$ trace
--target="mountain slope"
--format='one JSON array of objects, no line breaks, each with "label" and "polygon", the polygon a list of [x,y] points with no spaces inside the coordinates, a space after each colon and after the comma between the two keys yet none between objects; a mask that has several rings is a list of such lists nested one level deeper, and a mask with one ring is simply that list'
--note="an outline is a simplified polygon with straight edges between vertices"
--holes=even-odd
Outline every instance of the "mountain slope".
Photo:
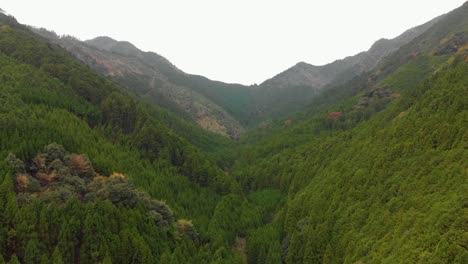
[{"label": "mountain slope", "polygon": [[375,67],[382,59],[412,40],[424,32],[444,16],[440,16],[422,25],[413,28],[406,31],[394,39],[381,39],[375,42],[369,50],[322,66],[316,66],[301,62],[261,84],[256,88],[255,103],[257,106],[255,113],[263,119],[273,116],[285,116],[304,109],[306,105],[310,104],[311,99],[319,94],[328,87],[341,84],[364,72],[369,71]]},{"label": "mountain slope", "polygon": [[[251,132],[234,145],[209,139],[212,134],[187,131],[191,126],[149,102],[130,93],[73,57],[73,44],[66,50],[31,31],[12,17],[0,14],[0,188],[0,263],[353,263],[468,263],[466,191],[468,187],[468,131],[468,2],[463,6],[441,17],[427,29],[378,62],[376,66],[346,81],[336,77],[312,98],[307,111],[272,123],[267,127]],[[173,84],[188,85],[213,101],[222,102],[240,116],[254,114],[240,105],[250,105],[254,87],[241,87],[214,82],[202,77],[183,74],[161,57],[149,58],[129,43],[100,38],[82,45],[112,58],[134,58],[122,66],[133,69],[143,63],[165,65],[158,71]],[[189,136],[201,145],[206,145],[218,162],[214,162],[188,140]],[[236,98],[236,102],[229,102],[227,94]],[[69,37],[59,41],[77,42]],[[303,65],[304,75],[309,67]]]},{"label": "mountain slope", "polygon": [[[462,263],[467,253],[463,240],[454,238],[465,232],[462,222],[466,214],[463,208],[463,194],[467,187],[466,166],[463,147],[466,143],[465,132],[467,111],[458,95],[466,92],[467,78],[454,77],[467,72],[466,62],[453,68],[439,72],[424,89],[428,89],[410,109],[400,113],[397,106],[391,105],[388,110],[377,116],[368,124],[364,124],[342,136],[352,138],[340,143],[339,134],[319,145],[332,147],[325,153],[333,154],[334,160],[320,160],[323,169],[308,163],[308,175],[314,175],[301,191],[294,195],[288,206],[284,225],[290,236],[291,242],[287,258],[292,263],[308,263],[307,259],[321,259],[333,256],[335,262],[361,261],[366,262],[383,261],[405,263],[426,262],[430,259],[436,263]],[[316,152],[309,147],[305,149],[308,156]],[[318,240],[313,241],[317,231],[323,232]],[[293,184],[298,188],[301,181],[298,177]],[[305,223],[301,228],[296,225],[301,221]],[[447,82],[447,78],[455,78],[452,82]],[[312,241],[305,245],[300,241]],[[442,131],[451,131],[449,136]],[[305,252],[311,251],[315,252],[309,255]],[[450,104],[441,103],[451,100]]]},{"label": "mountain slope", "polygon": [[[270,258],[271,252],[281,252],[280,261],[287,263],[465,263],[468,259],[467,243],[465,238],[467,217],[466,202],[467,181],[468,111],[467,101],[468,87],[468,42],[465,37],[468,32],[468,3],[441,18],[425,32],[379,63],[375,69],[352,81],[331,89],[341,94],[320,107],[300,116],[289,125],[279,124],[269,133],[245,140],[245,146],[240,147],[231,173],[243,186],[246,191],[255,193],[267,189],[279,189],[288,196],[286,204],[260,228],[248,234],[249,258],[250,263],[264,262]],[[345,93],[339,91],[352,88],[353,92]]]},{"label": "mountain slope", "polygon": [[[466,156],[467,137],[466,130],[468,111],[465,103],[467,88],[467,63],[458,58],[458,63],[440,71],[427,82],[421,84],[412,98],[393,102],[383,111],[352,129],[333,129],[328,133],[324,132],[309,143],[293,148],[288,148],[260,161],[249,157],[255,165],[248,169],[239,161],[239,171],[232,173],[238,177],[248,175],[254,179],[250,186],[258,189],[261,184],[270,184],[272,177],[277,183],[278,188],[285,188],[289,198],[283,209],[278,211],[273,221],[264,228],[250,234],[248,240],[251,263],[263,262],[266,256],[260,252],[282,252],[283,261],[287,263],[447,263],[465,263],[468,256],[465,238],[467,213],[465,204],[467,184]],[[408,109],[408,103],[413,105]],[[289,187],[287,181],[292,181]]]},{"label": "mountain slope", "polygon": [[[203,128],[216,133],[233,138],[237,138],[244,132],[244,128],[234,116],[204,94],[191,79],[196,78],[181,71],[163,57],[153,52],[143,52],[128,42],[114,40],[108,37],[98,37],[94,39],[82,42],[72,37],[60,37],[44,29],[33,29],[35,32],[64,47],[76,57],[94,69],[125,87],[130,91],[163,107],[192,119]],[[223,86],[228,86],[228,84],[214,82],[207,79],[205,81],[208,85]]]},{"label": "mountain slope", "polygon": [[[219,248],[225,261],[238,258],[237,253],[222,251],[228,244],[223,239],[212,245],[208,228],[218,228],[217,223],[211,223],[211,217],[217,205],[235,184],[230,178],[200,151],[168,126],[166,114],[134,98],[122,89],[74,59],[68,52],[36,35],[11,17],[0,15],[0,140],[0,180],[2,184],[0,198],[0,261],[27,263],[46,263],[51,259],[68,263],[151,263],[168,261],[173,258],[182,262],[203,263],[208,260],[216,260],[221,257],[215,254]],[[165,200],[167,205],[156,200]]]},{"label": "mountain slope", "polygon": [[212,81],[204,77],[184,73],[160,55],[150,52],[142,52],[130,43],[123,41],[117,41],[107,37],[100,37],[83,42],[71,37],[59,37],[44,29],[32,29],[37,33],[63,46],[83,62],[119,83],[135,93],[179,114],[187,116],[194,120],[202,127],[211,131],[237,139],[244,132],[245,128],[255,127],[260,123],[269,119],[287,115],[303,110],[310,101],[328,87],[343,83],[364,72],[370,70],[377,65],[379,61],[419,35],[441,18],[439,17],[424,24],[409,30],[394,39],[382,39],[376,42],[369,50],[323,66],[315,66],[302,62],[257,86],[245,86]]}]

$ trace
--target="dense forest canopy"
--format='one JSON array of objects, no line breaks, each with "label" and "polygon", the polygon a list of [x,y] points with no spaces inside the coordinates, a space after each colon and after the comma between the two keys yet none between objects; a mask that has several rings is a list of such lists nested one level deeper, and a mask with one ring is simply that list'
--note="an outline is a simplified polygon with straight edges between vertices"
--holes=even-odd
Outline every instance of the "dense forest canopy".
[{"label": "dense forest canopy", "polygon": [[[163,104],[144,98],[128,89],[129,84],[107,78],[75,56],[73,52],[4,14],[0,14],[0,263],[298,263],[468,263],[468,210],[467,205],[468,177],[468,3],[426,25],[411,39],[405,39],[368,69],[335,79],[308,101],[310,105],[301,113],[281,115],[252,129],[237,142],[199,128],[196,123]],[[216,90],[216,84],[200,76],[177,75],[173,81],[191,85],[215,102],[222,102],[229,93],[239,102],[228,102],[227,112],[248,119],[245,109],[236,108],[250,99],[227,88]]]}]

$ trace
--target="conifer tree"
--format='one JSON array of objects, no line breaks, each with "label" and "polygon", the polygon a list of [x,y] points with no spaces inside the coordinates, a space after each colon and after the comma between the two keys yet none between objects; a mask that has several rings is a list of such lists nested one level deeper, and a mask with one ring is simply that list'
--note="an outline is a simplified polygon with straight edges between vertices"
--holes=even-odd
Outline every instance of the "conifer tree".
[{"label": "conifer tree", "polygon": [[83,262],[90,263],[96,263],[102,260],[106,256],[102,254],[108,251],[107,247],[107,243],[104,237],[103,232],[105,228],[102,222],[102,215],[96,213],[88,212],[81,231],[83,235],[80,258],[81,258]]},{"label": "conifer tree", "polygon": [[280,245],[278,241],[275,241],[270,247],[268,253],[265,263],[278,264],[282,264],[281,255]]},{"label": "conifer tree", "polygon": [[163,253],[160,258],[158,263],[163,264],[171,264],[171,254],[167,251]]},{"label": "conifer tree", "polygon": [[52,264],[63,264],[65,263],[60,252],[59,248],[57,246],[54,250],[54,251],[52,255]]},{"label": "conifer tree", "polygon": [[102,264],[112,264],[112,259],[109,252],[107,252],[102,262]]},{"label": "conifer tree", "polygon": [[26,247],[25,251],[24,262],[26,264],[34,264],[39,263],[41,254],[40,255],[39,240],[38,242],[37,238],[34,238],[30,240],[29,240]]},{"label": "conifer tree", "polygon": [[43,264],[50,264],[50,260],[47,254],[42,254],[40,260],[40,262],[38,263]]}]

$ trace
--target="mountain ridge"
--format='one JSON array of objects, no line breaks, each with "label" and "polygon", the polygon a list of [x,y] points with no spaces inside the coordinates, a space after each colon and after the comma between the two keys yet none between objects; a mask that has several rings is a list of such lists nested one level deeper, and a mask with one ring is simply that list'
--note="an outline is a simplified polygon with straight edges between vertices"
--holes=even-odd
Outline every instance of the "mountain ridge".
[{"label": "mountain ridge", "polygon": [[135,93],[175,112],[193,119],[197,124],[206,129],[237,140],[247,130],[266,120],[288,115],[304,109],[311,100],[329,86],[335,86],[375,67],[379,61],[426,30],[444,16],[442,15],[423,24],[407,30],[393,39],[379,39],[366,51],[320,66],[311,65],[305,62],[300,62],[258,85],[247,86],[213,81],[203,76],[185,73],[164,57],[154,52],[144,52],[128,41],[118,41],[106,36],[100,36],[83,42],[71,37],[60,37],[43,29],[33,29],[37,33],[62,45],[82,61]]},{"label": "mountain ridge", "polygon": [[292,95],[286,97],[290,102],[282,105],[282,115],[286,115],[303,109],[312,98],[331,86],[335,86],[343,83],[364,72],[371,70],[383,59],[399,48],[418,36],[428,29],[445,16],[441,15],[425,23],[407,30],[396,37],[392,39],[388,39],[382,38],[378,40],[367,50],[332,62],[321,66],[317,66],[304,62],[299,63],[260,84],[257,88],[257,92],[265,94],[259,98],[265,97],[268,100],[259,100],[257,103],[258,107],[257,112],[267,116],[270,115],[271,109],[274,105],[280,105],[283,100],[288,89],[292,90]]},{"label": "mountain ridge", "polygon": [[[105,38],[95,40],[102,50],[70,37],[61,38],[62,43],[39,35],[10,17],[0,14],[0,216],[0,263],[143,263],[309,264],[314,263],[468,263],[467,219],[468,215],[466,199],[468,147],[468,3],[464,3],[405,44],[382,59],[369,71],[340,73],[340,67],[332,67],[321,75],[319,66],[297,63],[302,84],[312,81],[325,81],[328,75],[344,75],[325,85],[319,93],[313,94],[305,111],[280,119],[283,110],[271,116],[277,119],[262,128],[253,130],[236,142],[220,137],[224,141],[211,141],[216,136],[192,124],[190,117],[183,121],[193,126],[182,126],[181,119],[143,96],[145,89],[183,87],[192,89],[240,119],[265,114],[249,112],[256,87],[237,86],[209,80],[202,76],[179,73],[157,59],[157,54],[140,53],[132,44]],[[283,88],[285,104],[295,99],[288,88],[305,95],[309,86]],[[373,48],[377,51],[362,66],[386,52],[388,40],[380,40]],[[210,151],[189,141],[207,141]],[[311,72],[324,79],[307,78]]]},{"label": "mountain ridge", "polygon": [[67,36],[61,37],[52,32],[43,29],[31,28],[34,32],[62,46],[87,65],[125,87],[130,91],[138,95],[184,116],[189,116],[201,127],[213,132],[236,139],[244,132],[243,126],[228,112],[198,91],[187,85],[185,79],[191,79],[189,75],[179,69],[168,60],[156,53],[142,51],[129,42],[115,40],[109,37],[99,37],[85,41],[81,41],[73,37]]}]

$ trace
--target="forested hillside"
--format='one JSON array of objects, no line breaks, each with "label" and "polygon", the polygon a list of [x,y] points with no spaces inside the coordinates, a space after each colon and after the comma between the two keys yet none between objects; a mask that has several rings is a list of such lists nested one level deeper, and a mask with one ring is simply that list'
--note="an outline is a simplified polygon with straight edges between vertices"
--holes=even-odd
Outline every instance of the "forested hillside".
[{"label": "forested hillside", "polygon": [[343,84],[361,74],[372,70],[384,58],[423,33],[435,23],[443,17],[443,15],[423,24],[405,31],[400,35],[392,39],[381,39],[375,42],[368,50],[327,64],[322,66],[317,66],[302,62],[299,63],[260,84],[255,90],[254,96],[255,100],[255,117],[259,122],[269,118],[278,117],[286,117],[298,111],[302,111],[309,105],[314,104],[310,101],[329,89],[338,85]]},{"label": "forested hillside", "polygon": [[[465,263],[468,255],[463,235],[466,231],[467,212],[465,203],[468,178],[466,158],[468,116],[465,97],[459,95],[467,93],[467,63],[458,57],[458,62],[439,72],[389,104],[384,111],[378,113],[368,121],[361,122],[351,129],[343,128],[347,116],[339,120],[327,120],[323,131],[306,143],[294,148],[287,147],[295,142],[283,141],[282,150],[266,156],[265,148],[270,150],[278,149],[277,142],[248,151],[264,157],[260,160],[251,156],[237,162],[234,173],[246,190],[256,190],[266,188],[279,188],[288,194],[288,202],[277,215],[272,225],[278,227],[266,230],[259,235],[277,239],[264,249],[265,243],[257,244],[257,250],[279,250],[278,245],[282,245],[283,256],[287,263],[354,263],[358,261],[373,263],[383,261],[390,263]],[[265,257],[258,253],[256,261]]]},{"label": "forested hillside", "polygon": [[[82,41],[70,36],[59,36],[48,30],[31,27],[32,31],[65,48],[74,56],[93,69],[126,88],[130,92],[154,104],[158,105],[187,119],[195,122],[202,128],[227,137],[238,139],[245,130],[242,124],[245,124],[247,113],[242,113],[242,107],[248,105],[235,99],[232,95],[238,94],[241,100],[248,100],[247,88],[241,85],[229,84],[212,81],[204,77],[187,74],[172,64],[165,58],[153,52],[143,52],[128,42],[115,40],[108,37],[99,37],[86,41]],[[223,98],[217,94],[218,90],[223,90]],[[226,100],[226,92],[229,92],[229,100]]]},{"label": "forested hillside", "polygon": [[[461,7],[428,23],[423,30],[409,34],[408,38],[383,51],[383,55],[364,71],[355,72],[310,98],[308,107],[302,112],[284,117],[278,114],[272,121],[250,131],[236,142],[202,129],[177,111],[129,91],[130,83],[122,87],[116,79],[108,79],[84,63],[73,53],[0,12],[0,263],[283,263],[468,263],[468,211],[467,207],[468,177],[468,2]],[[245,124],[258,121],[242,105],[252,99],[243,87],[225,86],[202,77],[184,75],[180,80],[216,103],[223,101],[237,118],[245,118]],[[129,45],[100,40],[98,44],[103,49],[123,45],[118,52],[137,52]]]},{"label": "forested hillside", "polygon": [[237,140],[248,129],[267,124],[273,119],[288,116],[296,112],[304,110],[311,100],[330,88],[343,83],[363,73],[371,70],[384,58],[423,33],[444,16],[442,16],[410,29],[393,39],[381,39],[375,42],[369,50],[322,66],[316,66],[302,62],[269,79],[258,85],[245,86],[214,81],[202,76],[188,74],[179,69],[163,57],[155,53],[142,51],[127,41],[117,41],[108,37],[99,37],[83,42],[71,36],[59,36],[49,30],[30,27],[34,32],[63,47],[84,63],[138,95],[171,111],[194,120],[202,128]]},{"label": "forested hillside", "polygon": [[[0,132],[0,179],[3,183],[0,222],[0,260],[27,263],[47,263],[51,259],[83,263],[109,262],[120,263],[179,263],[186,259],[204,264],[207,259],[236,258],[224,246],[227,242],[220,238],[215,245],[209,229],[220,228],[211,217],[218,203],[236,184],[203,153],[181,136],[186,135],[208,151],[214,145],[225,144],[215,136],[199,130],[182,130],[186,124],[161,110],[135,99],[120,88],[70,57],[66,51],[35,36],[12,18],[2,15],[0,30]],[[97,185],[87,176],[74,173],[71,165],[66,165],[72,157],[78,157],[78,167],[81,161],[103,180],[109,175],[124,175],[136,188],[118,182],[107,187]],[[155,199],[165,200],[169,217],[181,220],[174,223],[165,219],[158,210],[153,213],[144,200],[150,199],[145,192]],[[50,153],[50,144],[58,144],[59,154]],[[132,198],[132,196],[144,198],[130,203],[118,201]],[[97,238],[85,238],[91,234],[98,234]],[[89,196],[89,191],[94,188],[96,194]],[[77,156],[66,153],[84,153]],[[48,187],[44,184],[50,181],[52,185]]]},{"label": "forested hillside", "polygon": [[404,46],[370,72],[316,99],[320,104],[312,105],[310,111],[277,123],[271,129],[276,132],[258,131],[238,147],[241,154],[235,155],[233,174],[246,192],[277,188],[287,195],[287,202],[275,215],[271,223],[250,235],[249,259],[250,263],[269,263],[269,252],[281,252],[284,263],[465,263],[468,259],[466,238],[468,213],[466,206],[467,181],[468,111],[467,105],[468,83],[467,4],[437,23],[424,34]]}]

